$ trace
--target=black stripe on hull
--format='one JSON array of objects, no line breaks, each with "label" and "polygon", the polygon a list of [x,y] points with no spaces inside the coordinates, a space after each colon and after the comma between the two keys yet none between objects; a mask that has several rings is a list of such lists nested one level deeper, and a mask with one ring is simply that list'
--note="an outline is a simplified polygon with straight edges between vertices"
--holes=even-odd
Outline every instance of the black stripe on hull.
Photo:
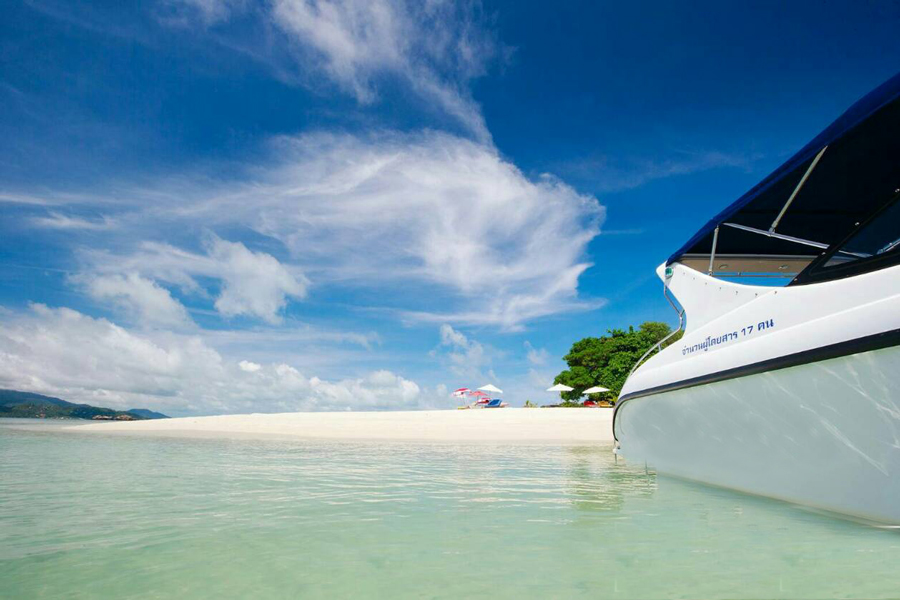
[{"label": "black stripe on hull", "polygon": [[613,418],[613,430],[615,438],[615,420],[619,408],[628,400],[655,395],[671,391],[694,387],[803,365],[875,350],[883,349],[900,345],[900,328],[884,332],[799,352],[684,380],[633,392],[621,397],[617,403]]}]

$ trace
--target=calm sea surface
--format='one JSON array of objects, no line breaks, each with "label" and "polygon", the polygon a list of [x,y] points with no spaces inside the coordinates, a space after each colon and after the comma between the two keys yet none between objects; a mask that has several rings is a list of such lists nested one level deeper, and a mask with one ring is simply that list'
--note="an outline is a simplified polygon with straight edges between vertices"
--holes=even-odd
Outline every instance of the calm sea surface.
[{"label": "calm sea surface", "polygon": [[790,505],[664,478],[615,460],[608,447],[524,447],[155,439],[64,433],[45,421],[40,432],[22,420],[0,420],[0,598],[296,598],[372,597],[617,598],[895,598],[900,596],[900,531],[871,528],[821,515]]}]

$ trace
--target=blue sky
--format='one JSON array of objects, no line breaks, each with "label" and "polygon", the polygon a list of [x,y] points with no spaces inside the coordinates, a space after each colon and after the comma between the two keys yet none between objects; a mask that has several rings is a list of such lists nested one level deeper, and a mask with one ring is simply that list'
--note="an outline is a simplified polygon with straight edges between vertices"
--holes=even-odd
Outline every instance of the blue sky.
[{"label": "blue sky", "polygon": [[483,2],[168,0],[140,3],[34,1],[4,3],[0,37],[0,385],[122,408],[145,406],[176,415],[258,411],[416,408],[451,405],[450,389],[494,382],[514,405],[542,400],[572,341],[650,319],[674,321],[652,270],[711,216],[771,171],[862,95],[894,74],[900,64],[897,3],[580,3]]}]

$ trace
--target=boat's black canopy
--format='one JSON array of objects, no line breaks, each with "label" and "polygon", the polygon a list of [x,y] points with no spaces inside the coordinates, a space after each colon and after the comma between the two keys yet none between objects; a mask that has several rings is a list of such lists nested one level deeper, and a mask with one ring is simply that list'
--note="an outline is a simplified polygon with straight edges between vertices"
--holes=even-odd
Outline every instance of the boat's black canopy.
[{"label": "boat's black canopy", "polygon": [[[752,257],[811,258],[846,237],[860,221],[889,200],[900,185],[900,73],[858,101],[833,123],[774,172],[711,220],[682,247],[669,258],[668,264],[676,261],[702,263],[702,256],[708,261],[712,251],[715,229],[719,228],[715,246],[715,257],[741,257],[744,272],[763,272],[773,264],[770,259],[760,260],[760,268],[752,268]],[[816,243],[806,244],[787,240],[786,236]],[[807,180],[798,188],[805,175]],[[758,230],[741,229],[733,225]]]}]

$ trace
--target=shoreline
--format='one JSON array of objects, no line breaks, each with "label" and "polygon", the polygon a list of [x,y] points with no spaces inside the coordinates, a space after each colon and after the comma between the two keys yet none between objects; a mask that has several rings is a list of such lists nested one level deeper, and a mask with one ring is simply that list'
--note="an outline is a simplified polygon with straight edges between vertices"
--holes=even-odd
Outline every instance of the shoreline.
[{"label": "shoreline", "polygon": [[60,428],[74,433],[128,435],[186,438],[232,438],[329,440],[338,441],[392,441],[401,442],[559,444],[566,445],[604,444],[613,442],[611,425],[613,411],[609,409],[541,409],[506,408],[502,409],[360,412],[313,412],[229,415],[134,421],[114,421],[65,426]]}]

